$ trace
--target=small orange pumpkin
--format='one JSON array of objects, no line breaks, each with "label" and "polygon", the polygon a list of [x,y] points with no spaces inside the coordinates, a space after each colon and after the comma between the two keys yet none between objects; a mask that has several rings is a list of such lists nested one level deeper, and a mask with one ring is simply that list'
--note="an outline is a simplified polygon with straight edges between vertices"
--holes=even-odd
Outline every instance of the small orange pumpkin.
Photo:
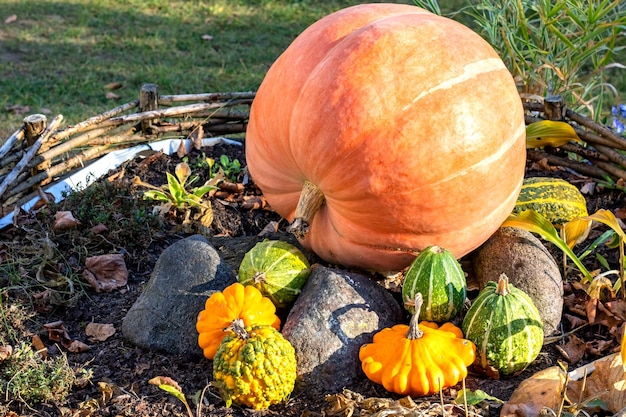
[{"label": "small orange pumpkin", "polygon": [[241,319],[246,327],[256,325],[269,325],[278,330],[280,326],[280,318],[275,314],[276,308],[269,298],[263,296],[259,290],[252,286],[245,286],[239,283],[235,283],[225,288],[222,292],[215,292],[208,298],[205,304],[205,309],[200,312],[197,319],[196,328],[199,333],[198,344],[202,348],[205,357],[212,360],[222,340],[227,333],[226,329],[237,319]]},{"label": "small orange pumpkin", "polygon": [[418,323],[419,312],[423,301],[419,292],[415,300],[415,308],[418,313],[413,315],[409,325],[400,324],[382,330],[375,335],[372,343],[363,345],[360,349],[359,355],[364,373],[372,381],[382,385],[386,390],[402,395],[421,396],[436,393],[441,389],[455,385],[468,375],[467,367],[473,363],[476,357],[476,347],[471,341],[464,339],[461,329],[448,322],[439,327],[436,323],[423,321]]},{"label": "small orange pumpkin", "polygon": [[411,5],[375,3],[349,7],[326,16],[305,30],[272,65],[260,86],[252,104],[246,136],[246,157],[249,173],[275,211],[292,223],[292,229],[303,245],[328,262],[374,270],[398,271],[409,265],[418,252],[431,245],[447,247],[458,259],[486,241],[500,226],[513,209],[523,181],[526,159],[524,110],[513,78],[494,49],[475,32],[459,23]]}]

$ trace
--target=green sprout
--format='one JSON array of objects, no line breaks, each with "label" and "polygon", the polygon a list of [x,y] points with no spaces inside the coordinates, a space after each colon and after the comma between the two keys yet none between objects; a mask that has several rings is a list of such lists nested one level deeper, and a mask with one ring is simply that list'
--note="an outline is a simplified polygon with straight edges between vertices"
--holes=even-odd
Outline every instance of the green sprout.
[{"label": "green sprout", "polygon": [[232,182],[236,182],[238,175],[242,172],[242,168],[241,164],[237,158],[231,161],[227,155],[222,155],[217,162],[211,158],[206,158],[211,173],[211,177],[221,177],[228,180]]},{"label": "green sprout", "polygon": [[186,409],[187,413],[189,417],[195,417],[184,394],[181,388],[177,382],[169,377],[158,376],[149,380],[148,383],[157,386],[164,391],[172,395],[181,401],[184,405]]}]

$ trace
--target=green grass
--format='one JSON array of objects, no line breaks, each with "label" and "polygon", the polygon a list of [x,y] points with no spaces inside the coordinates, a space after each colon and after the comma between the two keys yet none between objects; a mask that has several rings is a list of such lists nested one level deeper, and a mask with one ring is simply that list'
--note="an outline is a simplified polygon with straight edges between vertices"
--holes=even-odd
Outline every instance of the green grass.
[{"label": "green grass", "polygon": [[[302,30],[321,17],[338,9],[367,1],[346,0],[127,0],[122,2],[113,0],[0,0],[0,143],[19,127],[25,114],[6,110],[16,106],[28,106],[30,113],[49,112],[49,118],[62,113],[66,124],[72,124],[137,98],[140,87],[145,83],[157,83],[162,94],[173,94],[256,90],[269,66]],[[440,5],[445,14],[461,9],[468,0],[441,0]],[[626,91],[626,70],[610,70],[614,83],[620,91]],[[112,91],[120,97],[112,99],[105,97],[109,83],[120,83],[122,88]],[[413,4],[413,0],[399,0],[395,3]],[[12,15],[18,16],[15,21],[4,23]],[[626,51],[617,59],[626,62]],[[457,15],[460,20],[467,20],[467,16]],[[213,36],[212,40],[202,39],[206,35]]]},{"label": "green grass", "polygon": [[[96,2],[87,0],[0,0],[0,141],[19,128],[24,115],[6,111],[9,106],[28,106],[31,113],[50,111],[49,117],[62,113],[69,125],[137,98],[139,89],[143,83],[156,83],[162,94],[173,94],[256,90],[269,66],[302,30],[321,17],[337,9],[364,2],[353,0],[173,0],[104,0]],[[106,85],[120,82],[124,87],[114,91],[119,99],[106,99]],[[1,24],[13,14],[18,19],[8,24]],[[203,39],[204,34],[212,36],[212,40]],[[408,0],[396,3],[412,3]]]}]

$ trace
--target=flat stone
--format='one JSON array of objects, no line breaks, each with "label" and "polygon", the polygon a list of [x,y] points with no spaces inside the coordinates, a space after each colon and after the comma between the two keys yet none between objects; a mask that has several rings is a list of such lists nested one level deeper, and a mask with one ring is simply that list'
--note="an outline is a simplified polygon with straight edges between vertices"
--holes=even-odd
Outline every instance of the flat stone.
[{"label": "flat stone", "polygon": [[223,262],[215,248],[202,235],[195,235],[174,243],[163,252],[156,263],[150,279],[142,293],[125,316],[122,323],[122,333],[125,339],[137,346],[182,355],[203,354],[197,342],[198,334],[195,327],[197,315],[202,310],[208,297],[215,291],[220,291],[237,280],[230,268]]},{"label": "flat stone", "polygon": [[360,274],[315,265],[308,280],[286,319],[282,333],[295,346],[298,366],[298,383],[303,387],[320,393],[337,391],[367,377],[362,372],[359,357],[359,349],[363,344],[371,342],[374,334],[386,327],[390,327],[402,321],[403,311],[400,305],[390,293],[372,279]]}]

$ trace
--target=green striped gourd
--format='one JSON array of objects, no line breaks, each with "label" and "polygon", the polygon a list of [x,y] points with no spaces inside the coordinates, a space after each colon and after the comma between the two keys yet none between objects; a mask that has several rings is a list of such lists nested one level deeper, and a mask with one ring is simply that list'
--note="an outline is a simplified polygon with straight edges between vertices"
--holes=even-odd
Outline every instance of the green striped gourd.
[{"label": "green striped gourd", "polygon": [[286,242],[275,240],[265,240],[258,243],[249,251],[245,254],[238,272],[238,281],[244,285],[253,285],[265,296],[271,299],[277,307],[284,307],[293,302],[300,292],[309,276],[310,266],[304,254],[296,247]]},{"label": "green striped gourd", "polygon": [[[442,323],[448,321],[460,312],[464,304],[466,296],[466,282],[464,273],[459,263],[451,252],[439,246],[434,245],[426,248],[418,255],[410,265],[405,275],[402,290],[403,300],[414,300],[417,293],[422,293],[423,301],[419,316],[420,320]],[[414,306],[410,303],[405,303],[408,312],[414,313]]]},{"label": "green striped gourd", "polygon": [[515,206],[513,210],[513,214],[519,214],[526,210],[534,210],[556,225],[560,225],[575,218],[586,216],[588,215],[585,198],[577,187],[562,179],[545,177],[531,177],[525,179]]},{"label": "green striped gourd", "polygon": [[474,301],[463,320],[462,327],[465,338],[475,343],[477,348],[477,358],[474,364],[485,371],[488,375],[497,376],[504,376],[513,375],[520,372],[536,359],[542,347],[544,334],[542,321],[538,311],[530,297],[521,290],[508,283],[508,277],[502,273],[497,283],[492,281],[487,283]]}]

